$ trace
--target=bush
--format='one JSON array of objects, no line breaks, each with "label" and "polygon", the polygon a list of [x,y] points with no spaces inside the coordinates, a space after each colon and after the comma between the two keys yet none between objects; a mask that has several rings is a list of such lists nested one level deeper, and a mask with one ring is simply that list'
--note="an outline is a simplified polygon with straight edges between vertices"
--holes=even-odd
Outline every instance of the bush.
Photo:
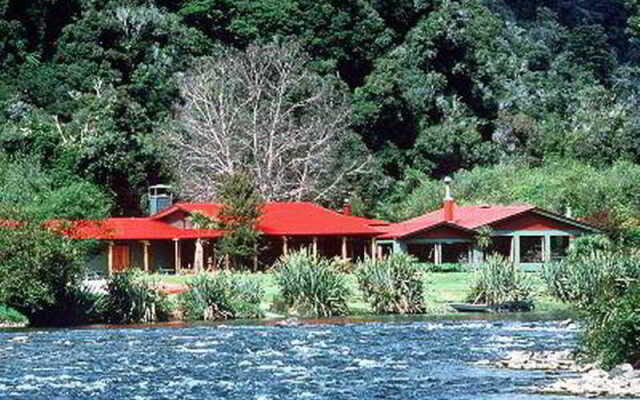
[{"label": "bush", "polygon": [[124,272],[113,275],[107,282],[107,293],[102,299],[100,306],[101,313],[105,321],[111,323],[124,323],[147,322],[166,321],[169,317],[171,306],[165,294],[158,290],[154,289],[152,284],[144,273],[134,270]]},{"label": "bush", "polygon": [[594,304],[589,307],[586,316],[586,327],[583,339],[587,353],[591,358],[600,361],[604,368],[610,368],[618,364],[626,362],[633,364],[636,368],[640,367],[640,287],[636,284],[621,296],[609,298],[605,297],[601,298]]},{"label": "bush", "polygon": [[502,256],[497,255],[493,255],[488,258],[486,262],[477,266],[475,270],[470,294],[468,300],[474,303],[483,303],[497,308],[502,310],[517,311],[529,311],[533,309],[532,294],[533,282],[526,274]]},{"label": "bush", "polygon": [[348,311],[347,302],[350,292],[343,274],[338,271],[337,261],[318,257],[313,257],[306,249],[291,253],[279,259],[275,266],[276,271],[275,280],[280,289],[281,299],[277,306],[283,311],[308,316],[314,316],[327,317],[346,314]]},{"label": "bush", "polygon": [[583,309],[589,306],[599,299],[604,298],[613,298],[622,294],[631,281],[640,278],[640,255],[632,252],[616,252],[604,250],[596,250],[589,253],[582,253],[578,256],[570,256],[563,262],[546,264],[543,269],[543,277],[551,295],[563,301],[576,303],[577,307]]},{"label": "bush", "polygon": [[3,224],[1,221],[9,221],[4,213],[0,211],[0,303],[13,308],[28,318],[33,326],[56,325],[65,325],[71,323],[68,319],[64,306],[83,271],[84,250],[82,243],[78,243],[51,231],[38,222],[20,221],[13,221]]},{"label": "bush", "polygon": [[0,305],[0,323],[6,322],[13,323],[27,323],[28,321],[26,317],[14,309],[5,305]]},{"label": "bush", "polygon": [[365,300],[369,303],[375,313],[393,313],[410,314],[423,313],[425,309],[423,273],[421,267],[412,256],[400,253],[392,255],[381,260],[367,258],[364,262],[357,266],[356,273],[360,289],[363,291]]},{"label": "bush", "polygon": [[214,320],[240,318],[257,318],[263,315],[260,305],[264,293],[258,281],[247,276],[239,274],[230,274],[222,272],[212,276],[205,274],[197,276],[187,283],[189,289],[179,296],[179,304],[185,319],[190,320]]}]

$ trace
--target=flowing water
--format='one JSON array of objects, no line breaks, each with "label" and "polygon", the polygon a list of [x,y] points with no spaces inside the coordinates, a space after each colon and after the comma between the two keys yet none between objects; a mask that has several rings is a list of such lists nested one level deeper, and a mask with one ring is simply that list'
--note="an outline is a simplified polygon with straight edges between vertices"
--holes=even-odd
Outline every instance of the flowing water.
[{"label": "flowing water", "polygon": [[390,322],[353,322],[336,320],[331,322],[290,327],[266,325],[210,325],[40,330],[0,330],[0,399],[332,399],[577,399],[573,397],[542,396],[531,394],[530,387],[550,382],[563,374],[550,375],[540,372],[502,370],[472,365],[474,361],[499,358],[512,350],[556,350],[575,347],[576,332],[552,321],[529,322],[496,320],[433,320]]}]

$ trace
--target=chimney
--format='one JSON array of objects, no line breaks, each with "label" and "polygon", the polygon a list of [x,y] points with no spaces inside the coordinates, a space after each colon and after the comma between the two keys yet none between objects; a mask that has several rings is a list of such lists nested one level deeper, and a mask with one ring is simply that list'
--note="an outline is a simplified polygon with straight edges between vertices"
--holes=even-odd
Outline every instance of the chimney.
[{"label": "chimney", "polygon": [[149,187],[148,195],[149,205],[149,215],[153,215],[163,210],[172,206],[173,199],[173,195],[171,192],[171,186],[167,185],[157,185]]},{"label": "chimney", "polygon": [[454,220],[455,202],[451,195],[450,185],[453,180],[449,177],[444,177],[445,189],[445,197],[443,201],[443,212],[444,220],[448,222]]},{"label": "chimney", "polygon": [[573,218],[572,210],[570,206],[567,206],[566,208],[565,217],[571,219]]},{"label": "chimney", "polygon": [[343,209],[343,215],[347,216],[351,216],[352,214],[352,206],[348,199],[345,199]]}]

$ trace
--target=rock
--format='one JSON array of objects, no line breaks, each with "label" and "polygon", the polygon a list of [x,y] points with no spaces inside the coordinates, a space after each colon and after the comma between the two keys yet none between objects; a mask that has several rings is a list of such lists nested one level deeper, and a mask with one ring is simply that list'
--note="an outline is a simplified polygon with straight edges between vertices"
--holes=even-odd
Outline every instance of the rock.
[{"label": "rock", "polygon": [[291,317],[284,320],[279,321],[274,324],[275,326],[284,327],[293,327],[302,325],[302,322],[297,318],[295,317]]},{"label": "rock", "polygon": [[559,326],[562,328],[567,328],[575,323],[572,321],[574,320],[568,319],[559,322]]},{"label": "rock", "polygon": [[634,371],[633,366],[630,364],[622,364],[615,367],[610,371],[609,372],[609,377],[614,378],[620,376],[622,376],[630,372]]}]

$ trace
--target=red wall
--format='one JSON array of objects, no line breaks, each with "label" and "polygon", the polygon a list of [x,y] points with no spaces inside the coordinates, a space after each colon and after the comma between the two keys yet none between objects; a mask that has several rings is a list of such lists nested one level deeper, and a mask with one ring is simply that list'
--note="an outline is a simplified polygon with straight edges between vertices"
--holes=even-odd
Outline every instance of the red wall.
[{"label": "red wall", "polygon": [[511,219],[490,225],[495,230],[582,230],[575,226],[550,218],[539,215],[532,212],[529,212],[522,215],[510,218]]},{"label": "red wall", "polygon": [[437,239],[452,238],[465,239],[469,239],[473,237],[470,233],[457,229],[447,226],[442,226],[434,229],[417,233],[411,236],[411,238]]}]

